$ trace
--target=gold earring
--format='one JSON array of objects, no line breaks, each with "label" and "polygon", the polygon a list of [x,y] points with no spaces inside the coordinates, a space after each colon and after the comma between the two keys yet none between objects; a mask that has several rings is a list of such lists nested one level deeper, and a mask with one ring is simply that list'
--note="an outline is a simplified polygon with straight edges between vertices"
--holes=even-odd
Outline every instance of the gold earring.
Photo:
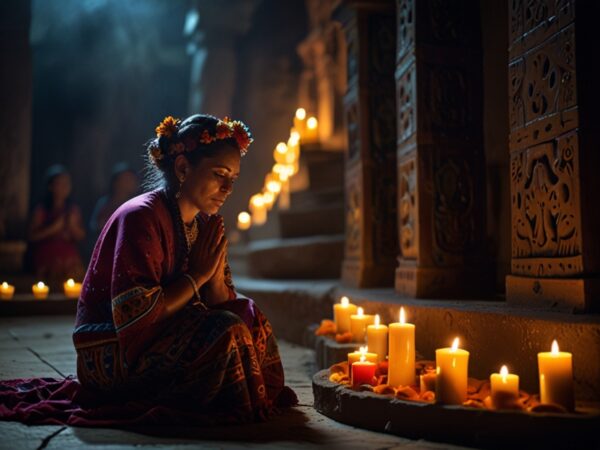
[{"label": "gold earring", "polygon": [[178,199],[181,197],[181,192],[182,186],[185,180],[183,177],[179,179],[179,188],[176,194],[175,193],[175,198]]}]

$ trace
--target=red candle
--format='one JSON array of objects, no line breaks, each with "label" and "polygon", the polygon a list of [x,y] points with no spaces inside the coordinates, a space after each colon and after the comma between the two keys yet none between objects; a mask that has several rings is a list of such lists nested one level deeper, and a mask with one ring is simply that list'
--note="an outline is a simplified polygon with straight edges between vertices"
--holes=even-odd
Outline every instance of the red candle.
[{"label": "red candle", "polygon": [[366,357],[362,354],[360,361],[353,363],[351,367],[352,383],[352,388],[357,388],[363,384],[367,384],[372,385],[375,374],[376,364],[370,361],[366,361]]}]

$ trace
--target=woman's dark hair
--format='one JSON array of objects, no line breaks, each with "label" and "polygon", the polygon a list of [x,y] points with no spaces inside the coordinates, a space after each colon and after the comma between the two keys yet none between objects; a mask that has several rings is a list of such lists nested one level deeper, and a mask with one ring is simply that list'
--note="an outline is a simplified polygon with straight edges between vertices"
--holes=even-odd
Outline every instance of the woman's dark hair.
[{"label": "woman's dark hair", "polygon": [[[69,172],[65,166],[61,164],[53,164],[47,168],[44,177],[44,192],[42,202],[46,209],[51,210],[54,206],[54,200],[53,195],[49,188],[51,184],[57,177],[61,175],[65,175],[70,176]],[[66,200],[65,205],[68,206],[71,202],[71,197],[69,196]]]},{"label": "woman's dark hair", "polygon": [[[200,144],[200,136],[205,131],[214,136],[219,119],[211,115],[203,114],[196,114],[187,118],[178,124],[177,131],[172,137],[162,136],[149,140],[146,145],[147,155],[144,173],[143,188],[147,191],[167,186],[174,187],[177,183],[174,171],[174,163],[176,156],[169,155],[169,147],[173,144],[183,144],[187,150],[182,153],[192,166],[196,166],[203,158],[215,156],[219,151],[228,146],[238,147],[237,141],[233,138],[222,139],[208,144]],[[160,159],[150,157],[150,149],[157,146],[160,150]]]}]

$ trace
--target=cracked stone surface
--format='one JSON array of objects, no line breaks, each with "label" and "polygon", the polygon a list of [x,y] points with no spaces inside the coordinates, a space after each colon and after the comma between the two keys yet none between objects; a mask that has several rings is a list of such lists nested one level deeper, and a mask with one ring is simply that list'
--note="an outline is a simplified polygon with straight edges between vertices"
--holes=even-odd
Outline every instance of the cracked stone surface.
[{"label": "cracked stone surface", "polygon": [[[28,426],[14,422],[0,422],[0,449],[56,449],[65,450],[87,448],[102,450],[118,450],[146,448],[199,449],[355,449],[422,449],[463,448],[420,440],[416,441],[385,434],[367,431],[338,423],[316,412],[313,408],[311,377],[315,370],[314,351],[280,340],[280,349],[286,374],[286,382],[299,394],[300,406],[268,422],[250,425],[206,428],[182,427],[161,429],[158,437],[155,429],[142,434],[123,430],[80,428],[53,426]],[[74,320],[72,316],[32,316],[28,317],[0,318],[0,375],[1,379],[43,376],[56,377],[75,373],[75,353],[71,343],[71,331]]]}]

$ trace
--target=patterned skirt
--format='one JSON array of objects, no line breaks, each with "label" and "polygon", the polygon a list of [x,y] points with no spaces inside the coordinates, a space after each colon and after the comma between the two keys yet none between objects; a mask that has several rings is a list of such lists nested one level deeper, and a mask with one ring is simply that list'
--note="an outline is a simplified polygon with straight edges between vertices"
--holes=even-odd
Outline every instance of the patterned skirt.
[{"label": "patterned skirt", "polygon": [[222,304],[215,308],[206,310],[190,305],[166,322],[156,338],[145,349],[133,364],[125,365],[117,340],[108,340],[103,344],[77,349],[77,373],[79,381],[85,388],[135,399],[151,400],[161,404],[208,414],[217,422],[244,422],[264,418],[273,405],[286,406],[291,404],[280,404],[282,397],[290,396],[289,390],[282,396],[284,390],[284,374],[276,341],[270,324],[251,299],[237,299]]}]

